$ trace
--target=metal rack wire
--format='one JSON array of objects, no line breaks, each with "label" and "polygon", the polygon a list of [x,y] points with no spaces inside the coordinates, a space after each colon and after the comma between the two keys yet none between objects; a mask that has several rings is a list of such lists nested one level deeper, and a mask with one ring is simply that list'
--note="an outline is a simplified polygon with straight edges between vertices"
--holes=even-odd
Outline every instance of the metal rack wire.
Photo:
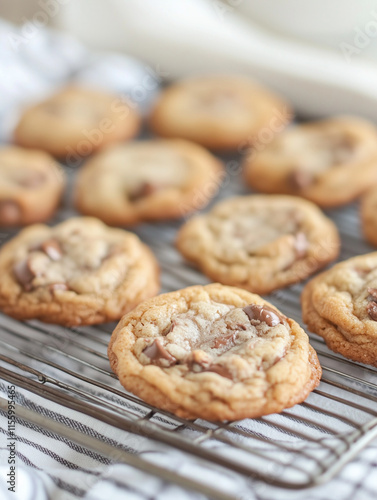
[{"label": "metal rack wire", "polygon": [[[213,424],[202,420],[188,421],[156,409],[124,391],[109,368],[106,351],[113,325],[70,329],[36,322],[21,323],[1,314],[0,319],[0,379],[67,407],[81,412],[127,432],[160,443],[161,447],[177,450],[204,463],[276,486],[289,489],[299,489],[321,484],[329,480],[369,442],[377,436],[377,370],[351,362],[329,351],[320,337],[311,334],[311,341],[319,356],[323,369],[323,377],[320,385],[305,402],[281,413],[257,419],[238,422]],[[28,420],[106,455],[118,462],[123,462],[214,498],[227,499],[233,498],[213,488],[159,466],[152,464],[141,457],[99,442],[94,438],[79,433],[19,405],[17,411],[18,417]],[[161,264],[163,292],[194,284],[208,283],[202,275],[184,263],[172,245],[178,224],[145,225],[138,230],[139,236],[152,247]],[[356,207],[331,212],[341,231],[343,242],[342,258],[372,250],[357,236],[358,224]],[[299,296],[302,285],[297,285],[268,297],[287,314],[300,322]],[[228,196],[242,190],[236,178],[220,195]],[[70,213],[63,210],[58,218],[64,218]],[[0,410],[5,408],[5,401],[0,398]]]}]

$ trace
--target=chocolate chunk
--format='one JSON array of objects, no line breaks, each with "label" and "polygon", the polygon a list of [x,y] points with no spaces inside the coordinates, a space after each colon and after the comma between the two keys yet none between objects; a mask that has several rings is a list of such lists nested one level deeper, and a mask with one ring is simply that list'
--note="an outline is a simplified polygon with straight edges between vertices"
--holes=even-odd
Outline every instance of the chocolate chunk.
[{"label": "chocolate chunk", "polygon": [[192,351],[187,360],[188,367],[195,373],[211,372],[216,373],[221,376],[232,379],[230,372],[223,366],[219,364],[212,363],[212,357],[205,352],[201,350],[196,350]]},{"label": "chocolate chunk", "polygon": [[155,193],[160,189],[162,189],[160,187],[154,184],[147,182],[145,182],[131,192],[129,194],[129,199],[134,202],[139,200],[140,199],[147,197]]},{"label": "chocolate chunk", "polygon": [[23,286],[25,290],[29,291],[32,287],[31,283],[35,276],[35,274],[30,267],[30,263],[29,259],[24,259],[26,260],[21,261],[14,265],[13,272],[18,282]]},{"label": "chocolate chunk", "polygon": [[368,314],[372,320],[377,321],[377,303],[373,301],[368,304],[367,309]]},{"label": "chocolate chunk", "polygon": [[168,366],[173,366],[176,362],[176,358],[169,353],[164,347],[159,339],[155,339],[153,343],[146,347],[142,352],[151,360],[151,364],[157,365],[161,366],[161,362],[164,360],[168,362]]},{"label": "chocolate chunk", "polygon": [[212,348],[217,349],[230,344],[234,342],[237,332],[233,331],[229,332],[227,332],[227,333],[216,338],[213,342],[211,346]]},{"label": "chocolate chunk", "polygon": [[308,245],[308,241],[306,235],[302,232],[298,232],[295,236],[294,244],[294,248],[296,253],[297,258],[300,259],[304,257],[307,253]]},{"label": "chocolate chunk", "polygon": [[61,259],[63,253],[61,247],[59,243],[56,239],[51,239],[44,241],[40,246],[41,250],[44,251],[49,258],[54,261],[57,261]]},{"label": "chocolate chunk", "polygon": [[377,301],[377,288],[368,288],[368,292],[372,297],[374,301]]},{"label": "chocolate chunk", "polygon": [[290,185],[296,190],[300,190],[304,189],[308,187],[312,184],[314,180],[314,176],[310,173],[303,170],[297,170],[293,171],[290,175],[288,180]]},{"label": "chocolate chunk", "polygon": [[212,364],[209,368],[202,370],[205,372],[212,372],[217,374],[221,376],[226,378],[233,379],[232,375],[230,373],[227,368],[221,365],[217,364]]},{"label": "chocolate chunk", "polygon": [[64,291],[68,290],[68,285],[65,283],[52,283],[54,284],[50,284],[48,288],[51,293],[55,292],[56,291]]},{"label": "chocolate chunk", "polygon": [[189,355],[187,359],[187,363],[189,368],[196,372],[200,372],[204,370],[202,369],[207,369],[212,364],[212,360],[211,356],[202,350],[193,350]]},{"label": "chocolate chunk", "polygon": [[370,298],[371,300],[367,306],[367,310],[368,314],[372,320],[377,321],[377,288],[368,288],[368,292],[371,297]]},{"label": "chocolate chunk", "polygon": [[20,207],[16,201],[10,200],[2,200],[0,203],[0,225],[16,225],[20,223],[21,211]]},{"label": "chocolate chunk", "polygon": [[279,323],[283,324],[284,318],[277,312],[264,305],[250,304],[242,309],[249,318],[251,323],[258,322],[265,322],[268,326],[272,327],[278,325]]},{"label": "chocolate chunk", "polygon": [[162,336],[166,336],[168,334],[173,331],[173,330],[176,325],[175,321],[171,321],[173,322],[162,332],[161,333]]}]

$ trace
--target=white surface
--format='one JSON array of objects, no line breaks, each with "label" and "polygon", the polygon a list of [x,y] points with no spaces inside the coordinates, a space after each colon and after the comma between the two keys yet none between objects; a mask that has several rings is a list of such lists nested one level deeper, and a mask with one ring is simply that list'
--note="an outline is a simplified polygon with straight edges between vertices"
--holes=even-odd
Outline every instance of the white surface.
[{"label": "white surface", "polygon": [[353,33],[356,25],[365,26],[372,18],[371,13],[377,9],[377,0],[283,0],[266,0],[262,1],[246,0],[236,0],[237,12],[244,13],[251,19],[269,28],[286,35],[324,45],[336,47],[340,43],[348,39]]},{"label": "white surface", "polygon": [[[249,9],[249,16],[258,10],[260,16],[267,17],[268,6],[279,1],[255,2],[234,0],[228,2],[228,7],[218,1],[190,0],[166,0],[162,3],[151,0],[129,0],[125,2],[118,0],[77,0],[68,4],[59,17],[60,26],[79,36],[87,43],[95,47],[102,46],[125,50],[134,55],[143,59],[172,79],[195,73],[222,72],[235,72],[253,76],[284,95],[291,101],[298,113],[308,116],[321,116],[331,114],[356,113],[377,121],[377,64],[363,58],[364,51],[375,43],[372,39],[365,49],[356,49],[361,53],[347,57],[341,50],[334,51],[282,37],[265,30],[246,17],[242,18],[239,14]],[[341,9],[340,0],[336,2],[337,10],[328,11],[334,19],[337,36],[348,30],[355,15],[354,7],[347,9],[352,2],[341,3],[346,6]],[[298,27],[296,12],[287,7],[286,11],[282,7],[271,13],[270,20],[273,25],[279,17],[281,26],[288,30],[288,23]],[[321,37],[318,27],[321,17],[310,14],[305,23],[312,21],[314,32],[317,25],[316,37]],[[297,13],[298,19],[303,20],[303,9]],[[287,5],[292,8],[296,1],[290,0]],[[354,20],[355,26],[360,19],[357,15]],[[365,0],[363,14],[365,19]]]}]

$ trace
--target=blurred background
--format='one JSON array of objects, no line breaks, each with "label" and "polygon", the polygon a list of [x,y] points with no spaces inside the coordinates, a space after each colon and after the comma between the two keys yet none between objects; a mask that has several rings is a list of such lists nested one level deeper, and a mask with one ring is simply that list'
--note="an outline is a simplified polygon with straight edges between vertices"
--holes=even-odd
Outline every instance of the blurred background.
[{"label": "blurred background", "polygon": [[[240,73],[252,76],[282,94],[292,102],[298,114],[314,117],[332,113],[355,113],[377,120],[377,0],[283,0],[266,0],[262,2],[255,0],[166,0],[159,2],[147,0],[0,0],[0,18],[15,24],[8,25],[7,37],[3,34],[0,52],[0,66],[5,59],[30,50],[30,44],[38,51],[38,39],[48,26],[72,36],[86,47],[96,51],[114,51],[130,55],[148,66],[162,79],[170,80],[196,73]],[[0,68],[6,79],[6,71]],[[71,56],[75,50],[72,45]]]}]

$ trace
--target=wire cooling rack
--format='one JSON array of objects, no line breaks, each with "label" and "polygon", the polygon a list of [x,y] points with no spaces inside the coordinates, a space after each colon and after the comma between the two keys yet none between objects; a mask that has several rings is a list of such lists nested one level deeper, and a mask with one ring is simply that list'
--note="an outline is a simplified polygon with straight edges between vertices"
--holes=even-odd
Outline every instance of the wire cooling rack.
[{"label": "wire cooling rack", "polygon": [[[156,409],[125,392],[110,369],[106,353],[108,341],[114,325],[105,325],[69,329],[34,321],[22,323],[0,314],[0,379],[67,407],[79,411],[125,431],[159,443],[167,449],[177,449],[187,457],[194,457],[205,464],[262,481],[270,485],[288,489],[299,489],[322,484],[331,479],[377,435],[377,370],[350,361],[329,351],[320,337],[310,335],[311,343],[318,353],[323,370],[323,377],[320,385],[305,402],[279,414],[251,420],[216,424],[200,420],[188,421]],[[198,491],[212,498],[225,499],[235,498],[214,488],[145,460],[142,456],[117,449],[21,406],[17,406],[16,413],[19,418],[30,421],[109,457],[115,461],[126,463],[186,488]],[[154,251],[161,265],[162,292],[170,291],[190,285],[209,283],[203,275],[185,263],[174,248],[174,239],[181,222],[145,225],[136,230],[139,235]],[[363,240],[359,232],[357,205],[328,212],[337,224],[342,236],[342,259],[373,250]],[[267,298],[288,315],[301,323],[299,299],[302,284],[273,293]],[[216,199],[246,192],[233,167]],[[62,208],[55,223],[73,214],[69,208]],[[0,398],[0,410],[6,410],[6,401]]]}]

